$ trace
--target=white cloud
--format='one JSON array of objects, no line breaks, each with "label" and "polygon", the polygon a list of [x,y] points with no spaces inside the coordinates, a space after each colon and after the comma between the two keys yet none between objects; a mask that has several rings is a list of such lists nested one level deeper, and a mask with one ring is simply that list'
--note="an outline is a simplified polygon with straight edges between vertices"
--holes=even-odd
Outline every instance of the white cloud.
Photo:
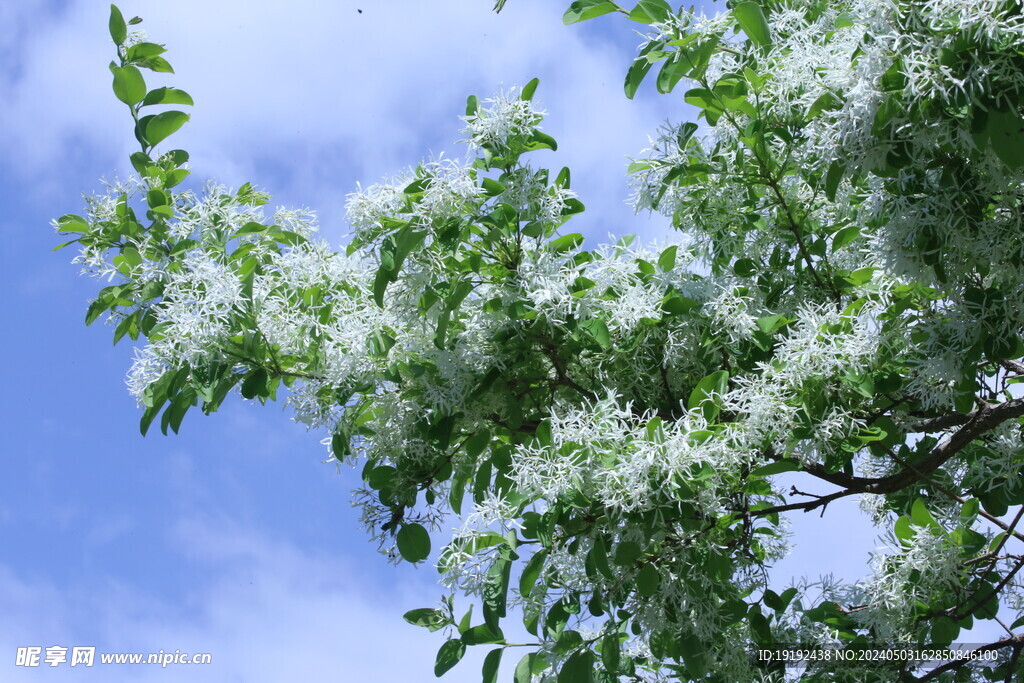
[{"label": "white cloud", "polygon": [[[5,681],[64,680],[125,681],[182,680],[183,667],[121,666],[95,664],[91,670],[64,665],[34,669],[13,666],[17,646],[97,646],[97,652],[210,652],[213,664],[187,668],[188,681],[410,681],[431,679],[434,656],[444,637],[406,624],[399,616],[407,610],[432,604],[439,594],[431,572],[395,571],[402,579],[384,591],[381,580],[356,567],[342,555],[316,555],[221,518],[193,517],[180,519],[172,534],[178,543],[182,566],[192,562],[206,570],[206,578],[177,597],[148,595],[120,581],[83,585],[56,585],[23,577],[8,567],[0,566],[0,676]],[[487,648],[479,648],[443,680],[456,682],[479,680],[479,667]]]},{"label": "white cloud", "polygon": [[[539,0],[511,1],[500,16],[490,11],[490,2],[366,2],[361,15],[353,2],[328,3],[296,0],[284,6],[230,0],[214,3],[189,0],[173,3],[122,2],[125,15],[141,14],[150,39],[167,44],[177,75],[170,80],[191,93],[197,102],[192,122],[173,140],[193,152],[194,168],[201,177],[214,176],[234,185],[249,179],[318,210],[331,220],[340,218],[344,194],[354,188],[354,180],[373,182],[446,147],[458,137],[459,120],[467,94],[481,95],[540,76],[543,82],[537,96],[551,113],[546,127],[563,145],[558,155],[537,156],[536,161],[574,167],[576,186],[592,210],[582,224],[589,235],[624,234],[649,225],[625,206],[625,156],[638,153],[668,110],[681,111],[681,98],[631,104],[622,94],[621,83],[631,57],[590,31],[561,25],[562,3]],[[111,96],[106,65],[113,52],[106,34],[106,5],[80,0],[69,5],[57,19],[40,22],[33,40],[22,49],[22,64],[0,113],[0,123],[8,130],[35,132],[7,140],[29,175],[38,176],[42,187],[54,189],[53,171],[84,150],[102,157],[88,157],[99,175],[116,162],[124,173],[133,143],[126,108]],[[625,34],[634,25],[617,19],[603,19]]]}]

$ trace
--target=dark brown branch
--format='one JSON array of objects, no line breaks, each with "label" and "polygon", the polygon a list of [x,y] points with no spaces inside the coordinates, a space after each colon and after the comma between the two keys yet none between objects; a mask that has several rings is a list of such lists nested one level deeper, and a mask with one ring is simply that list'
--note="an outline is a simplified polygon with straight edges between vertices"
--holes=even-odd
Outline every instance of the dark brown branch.
[{"label": "dark brown branch", "polygon": [[796,241],[799,252],[816,284],[821,288],[830,290],[837,303],[841,301],[841,295],[832,282],[826,284],[815,269],[813,260],[805,243],[799,226],[776,181],[767,176],[763,179],[773,192],[781,207],[785,211],[789,229]]},{"label": "dark brown branch", "polygon": [[952,612],[947,610],[948,616],[955,621],[958,621],[973,613],[986,602],[994,597],[998,596],[1002,590],[1024,566],[1024,559],[1018,561],[1014,567],[992,590],[982,597],[974,596],[972,603],[966,610],[959,610]]},{"label": "dark brown branch", "polygon": [[944,430],[949,428],[963,425],[970,421],[974,413],[951,413],[931,418],[927,418],[907,426],[911,432],[920,432],[925,433]]},{"label": "dark brown branch", "polygon": [[558,355],[557,349],[550,345],[546,345],[546,351],[548,356],[556,373],[559,384],[572,388],[591,401],[597,401],[597,395],[583,387],[567,376],[565,369]]},{"label": "dark brown branch", "polygon": [[[777,513],[799,510],[804,512],[808,512],[821,506],[823,514],[825,506],[833,501],[857,493],[856,491],[848,490],[844,490],[821,496],[816,496],[811,500],[806,501],[799,503],[793,503],[755,510],[750,510],[749,515],[757,517],[761,517]],[[794,486],[793,494],[812,495],[796,491]]]},{"label": "dark brown branch", "polygon": [[[965,657],[961,659],[954,660],[933,669],[923,676],[917,680],[923,682],[935,679],[944,673],[958,669],[975,660]],[[1020,634],[980,647],[971,652],[980,653],[1003,649],[1009,647],[1019,648],[1024,646],[1024,634]]]},{"label": "dark brown branch", "polygon": [[1006,369],[1021,375],[1024,375],[1024,364],[1018,361],[1012,360],[1004,360],[998,362]]},{"label": "dark brown branch", "polygon": [[[1024,506],[1018,512],[1012,523],[1008,525],[997,517],[979,508],[978,515],[1005,531],[1006,535],[992,555],[997,555],[1011,535],[1019,540],[1024,541],[1024,536],[1015,530],[1015,526],[1019,523],[1024,512]],[[890,449],[886,449],[889,455],[901,465],[907,469],[914,470],[936,490],[962,505],[967,501],[965,499],[941,485],[928,475],[919,472],[915,466],[901,458]]]},{"label": "dark brown branch", "polygon": [[986,405],[969,414],[968,419],[959,430],[949,436],[933,449],[929,455],[915,464],[913,468],[906,468],[889,476],[873,478],[853,476],[843,473],[830,473],[818,465],[806,464],[803,469],[816,477],[855,492],[882,494],[898,491],[928,475],[942,466],[976,438],[1006,421],[1024,415],[1024,398],[1019,398],[995,405]]}]

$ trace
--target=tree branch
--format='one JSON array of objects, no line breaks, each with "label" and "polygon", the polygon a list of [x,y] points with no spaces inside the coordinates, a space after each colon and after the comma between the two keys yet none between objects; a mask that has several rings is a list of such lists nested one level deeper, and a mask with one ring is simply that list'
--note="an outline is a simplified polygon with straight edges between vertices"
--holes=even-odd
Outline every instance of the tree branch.
[{"label": "tree branch", "polygon": [[931,451],[928,456],[913,465],[898,472],[884,477],[861,477],[840,473],[830,473],[819,465],[805,464],[803,469],[814,476],[854,492],[881,494],[891,493],[902,489],[938,469],[979,436],[1008,420],[1024,415],[1024,397],[993,405],[987,404],[966,416],[967,420],[958,431],[950,435]]},{"label": "tree branch", "polygon": [[1018,361],[1012,360],[1002,360],[1004,361],[999,361],[1000,365],[1009,370],[1018,374],[1024,375],[1024,364]]},{"label": "tree branch", "polygon": [[[757,517],[761,517],[777,513],[799,510],[804,512],[808,512],[821,506],[823,514],[825,507],[831,502],[857,493],[856,491],[848,490],[844,490],[821,496],[816,496],[811,500],[806,501],[799,503],[793,503],[755,510],[750,510],[749,515]],[[791,494],[802,493],[797,491],[794,486]],[[812,494],[801,494],[804,495],[814,495]]]},{"label": "tree branch", "polygon": [[[935,679],[944,673],[958,669],[975,660],[965,657],[965,658],[954,660],[933,669],[923,676],[916,680],[923,682]],[[971,652],[980,653],[1002,649],[1009,647],[1019,648],[1024,646],[1024,634],[1020,634],[980,647]]]}]

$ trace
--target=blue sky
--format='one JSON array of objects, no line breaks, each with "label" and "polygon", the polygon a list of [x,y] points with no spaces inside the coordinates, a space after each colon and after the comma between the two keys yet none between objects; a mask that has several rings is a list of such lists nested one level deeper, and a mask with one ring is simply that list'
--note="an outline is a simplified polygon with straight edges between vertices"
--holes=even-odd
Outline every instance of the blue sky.
[{"label": "blue sky", "polygon": [[[111,329],[81,323],[97,282],[78,276],[69,251],[50,253],[57,241],[49,219],[82,208],[81,193],[101,190],[99,178],[125,176],[134,146],[127,113],[109,91],[107,5],[97,1],[24,0],[0,5],[0,192],[3,198],[0,286],[5,332],[0,338],[8,384],[1,401],[5,475],[0,481],[0,679],[137,681],[430,680],[434,653],[443,639],[405,624],[399,616],[408,609],[432,605],[440,594],[433,569],[388,566],[365,537],[349,499],[358,471],[327,464],[319,438],[293,423],[277,406],[255,407],[236,399],[212,419],[190,414],[179,436],[138,435],[138,412],[122,381],[132,353],[127,343],[111,347]],[[538,99],[550,113],[545,127],[562,145],[549,163],[573,167],[574,187],[589,208],[574,227],[594,241],[635,231],[650,239],[667,230],[660,220],[632,216],[625,179],[626,156],[638,153],[661,121],[690,115],[680,100],[645,91],[632,103],[622,95],[621,82],[639,40],[632,25],[619,18],[562,27],[562,1],[512,0],[498,17],[487,0],[236,1],[122,3],[125,16],[141,14],[150,40],[167,44],[177,75],[170,82],[192,93],[198,106],[175,144],[191,151],[193,175],[235,186],[250,180],[273,194],[274,204],[317,209],[327,236],[336,241],[344,232],[344,194],[399,171],[432,153],[462,154],[456,141],[465,98],[541,77]],[[100,652],[152,652],[162,649],[213,653],[213,665],[183,671],[148,667],[15,668],[17,646],[96,646]],[[874,534],[851,524],[830,553],[799,554],[781,568],[783,574],[830,571],[860,575]],[[836,542],[835,526],[797,521],[813,548]],[[444,680],[479,681],[479,663],[464,662]]]}]

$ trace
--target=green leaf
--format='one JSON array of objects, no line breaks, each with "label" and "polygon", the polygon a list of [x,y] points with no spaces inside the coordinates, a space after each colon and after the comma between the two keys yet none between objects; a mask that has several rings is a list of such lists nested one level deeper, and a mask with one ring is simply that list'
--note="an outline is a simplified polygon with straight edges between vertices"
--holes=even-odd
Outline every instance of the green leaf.
[{"label": "green leaf", "polygon": [[757,265],[752,259],[746,258],[741,258],[736,261],[733,266],[733,271],[737,276],[747,278],[751,277],[757,273]]},{"label": "green leaf", "polygon": [[912,505],[911,514],[911,518],[915,525],[923,527],[927,526],[936,530],[941,531],[942,527],[933,516],[923,499],[917,497]]},{"label": "green leaf", "polygon": [[665,21],[673,12],[672,7],[664,0],[640,0],[629,14],[628,18],[639,23],[650,24]]},{"label": "green leaf", "polygon": [[711,421],[716,417],[720,409],[721,397],[726,391],[728,386],[729,372],[725,370],[719,370],[703,378],[692,391],[688,403],[688,409],[692,410],[699,407],[702,411],[706,420]]},{"label": "green leaf", "polygon": [[832,249],[833,253],[856,240],[860,235],[860,227],[856,225],[852,225],[838,231],[832,238]]},{"label": "green leaf", "polygon": [[458,625],[458,629],[460,634],[467,632],[470,628],[473,610],[473,605],[471,605],[467,611],[460,620]]},{"label": "green leaf", "polygon": [[792,320],[781,315],[773,315],[769,316],[765,316],[757,320],[757,324],[759,329],[766,334],[771,334],[793,321]]},{"label": "green leaf", "polygon": [[1024,122],[1016,111],[1008,111],[994,110],[989,112],[989,123],[988,128],[992,147],[997,157],[1011,168],[1019,168],[1024,165]]},{"label": "green leaf", "polygon": [[659,93],[666,94],[672,92],[681,79],[692,70],[691,65],[684,52],[678,51],[673,54],[672,58],[665,61],[658,75],[656,82],[656,86]]},{"label": "green leaf", "polygon": [[347,457],[351,454],[351,443],[348,435],[343,433],[337,433],[332,436],[332,453],[339,462],[344,462]]},{"label": "green leaf", "polygon": [[605,634],[601,641],[601,656],[602,662],[606,670],[612,673],[618,672],[621,663],[620,640],[617,632],[610,632]]},{"label": "green leaf", "polygon": [[712,108],[719,108],[719,105],[713,92],[704,88],[693,88],[684,93],[684,101],[688,103],[703,109]]},{"label": "green leaf", "polygon": [[866,267],[857,270],[851,273],[843,279],[855,286],[861,286],[872,280],[873,275],[877,269],[873,267]]},{"label": "green leaf", "polygon": [[557,654],[562,654],[571,652],[579,647],[583,644],[583,640],[582,636],[578,631],[572,630],[563,630],[558,637],[553,651]]},{"label": "green leaf", "polygon": [[520,592],[524,597],[528,597],[532,591],[538,579],[547,556],[547,549],[541,549],[532,555],[522,572],[520,577],[519,588]]},{"label": "green leaf", "polygon": [[826,174],[825,183],[825,190],[827,198],[831,201],[835,201],[836,194],[840,183],[845,173],[845,166],[838,161],[834,161],[829,167]]},{"label": "green leaf", "polygon": [[383,307],[383,301],[387,286],[391,281],[390,272],[383,268],[379,268],[376,274],[373,286],[373,292],[374,300],[379,307]]},{"label": "green leaf", "polygon": [[492,629],[488,624],[481,624],[468,629],[460,635],[462,640],[466,645],[475,645],[499,643],[504,642],[504,636],[500,629]]},{"label": "green leaf", "polygon": [[155,146],[181,128],[190,118],[189,114],[176,110],[171,110],[159,114],[150,119],[145,126],[144,133],[146,140],[150,146]]},{"label": "green leaf", "polygon": [[657,569],[653,565],[648,563],[641,569],[636,578],[636,584],[638,593],[642,596],[649,597],[655,594],[660,586],[661,580],[661,576]]},{"label": "green leaf", "polygon": [[690,298],[674,294],[666,298],[662,305],[662,309],[667,313],[671,315],[680,315],[688,313],[701,307],[700,303]]},{"label": "green leaf", "polygon": [[634,564],[643,554],[642,548],[636,543],[629,541],[618,543],[615,553],[615,563],[620,566],[629,566]]},{"label": "green leaf", "polygon": [[450,639],[441,646],[437,654],[434,671],[436,677],[440,677],[455,666],[464,657],[466,650],[466,645],[460,639]]},{"label": "green leaf", "polygon": [[169,189],[174,187],[181,183],[186,178],[190,175],[190,171],[182,168],[178,168],[167,174],[167,178],[164,184],[164,189]]},{"label": "green leaf", "polygon": [[901,515],[894,524],[894,534],[903,544],[909,544],[914,537],[916,532],[914,530],[911,522],[911,518],[905,515]]},{"label": "green leaf", "polygon": [[490,651],[485,658],[482,669],[482,683],[497,683],[498,679],[498,672],[503,651],[504,648],[497,648]]},{"label": "green leaf", "polygon": [[624,89],[627,98],[633,99],[640,85],[653,66],[651,62],[642,57],[635,60],[628,70],[625,78]]},{"label": "green leaf", "polygon": [[770,624],[766,618],[758,611],[751,611],[748,615],[748,622],[753,639],[759,644],[771,643],[773,639]]},{"label": "green leaf", "polygon": [[66,214],[57,219],[57,232],[63,232],[82,233],[89,231],[89,225],[86,219],[78,215],[72,214]]},{"label": "green leaf", "polygon": [[839,107],[841,103],[832,93],[825,93],[816,99],[808,111],[807,116],[807,121],[817,117],[822,111],[830,111]]},{"label": "green leaf", "polygon": [[500,633],[498,621],[506,616],[507,602],[507,596],[510,580],[512,562],[517,556],[511,546],[504,542],[498,548],[499,557],[492,565],[488,571],[483,591],[484,613],[485,620],[494,632]]},{"label": "green leaf", "polygon": [[570,6],[563,16],[563,23],[567,25],[594,18],[616,11],[620,9],[618,5],[608,0],[575,0]]},{"label": "green leaf", "polygon": [[661,254],[658,260],[658,267],[664,272],[668,272],[673,270],[675,266],[678,247],[674,245],[665,249]]},{"label": "green leaf", "polygon": [[194,102],[191,96],[185,91],[168,87],[161,87],[148,92],[142,102],[144,106],[163,104],[170,104],[193,105]]},{"label": "green leaf", "polygon": [[132,62],[138,60],[146,59],[160,55],[166,52],[166,48],[161,45],[149,42],[141,42],[131,45],[127,50],[127,61]]},{"label": "green leaf", "polygon": [[558,174],[555,181],[555,186],[565,188],[570,188],[570,169],[567,167],[563,167]]},{"label": "green leaf", "polygon": [[777,613],[781,613],[785,609],[785,605],[779,595],[770,589],[766,589],[762,599],[765,605]]},{"label": "green leaf", "polygon": [[501,194],[506,191],[506,186],[491,178],[484,178],[481,184],[486,196],[493,197]]},{"label": "green leaf", "polygon": [[552,137],[538,130],[534,130],[530,135],[526,149],[529,151],[532,150],[544,149],[557,150],[557,141]]},{"label": "green leaf", "polygon": [[603,536],[598,536],[595,541],[593,546],[588,554],[597,570],[600,573],[607,579],[613,579],[615,575],[609,564],[609,556],[606,543]]},{"label": "green leaf", "polygon": [[168,73],[174,73],[173,68],[163,57],[157,56],[147,58],[138,60],[136,64],[142,68],[146,68],[155,72]]},{"label": "green leaf", "polygon": [[140,71],[134,66],[130,65],[123,67],[119,67],[111,63],[110,68],[113,75],[113,82],[112,86],[115,96],[121,101],[132,106],[143,100],[146,95],[146,84]]},{"label": "green leaf", "polygon": [[692,122],[685,122],[679,129],[676,135],[676,140],[678,147],[682,150],[686,148],[690,140],[699,128],[698,125]]},{"label": "green leaf", "polygon": [[597,342],[599,346],[604,349],[610,349],[612,345],[610,332],[603,320],[596,318],[593,318],[579,322],[580,328],[584,330],[590,338]]},{"label": "green leaf", "polygon": [[118,45],[122,45],[126,39],[127,35],[127,26],[122,14],[115,5],[111,4],[110,9],[109,24],[109,33],[114,43]]},{"label": "green leaf", "polygon": [[792,458],[786,458],[754,469],[749,476],[754,477],[766,477],[784,472],[797,471],[801,469],[801,462]]},{"label": "green leaf", "polygon": [[554,240],[549,244],[549,248],[556,253],[561,253],[573,250],[582,244],[585,238],[582,234],[576,233],[571,233],[558,238]]},{"label": "green leaf", "polygon": [[591,650],[587,649],[573,654],[562,664],[557,677],[557,683],[593,683],[594,680],[593,675],[594,656]]},{"label": "green leaf", "polygon": [[403,615],[403,619],[410,624],[426,628],[432,632],[436,631],[450,624],[451,622],[447,615],[439,610],[430,608],[422,608],[409,611]]},{"label": "green leaf", "polygon": [[520,96],[520,100],[531,101],[539,84],[539,78],[533,78],[523,87]]},{"label": "green leaf", "polygon": [[976,498],[971,498],[964,502],[961,509],[960,514],[961,519],[966,523],[974,522],[973,521],[980,512],[980,501]]},{"label": "green leaf", "polygon": [[267,372],[264,368],[260,367],[249,373],[246,377],[241,386],[241,393],[244,398],[249,399],[259,396],[267,396],[267,384],[269,380],[269,376]]},{"label": "green leaf", "polygon": [[195,399],[195,393],[190,389],[185,389],[176,395],[162,417],[161,426],[162,432],[166,435],[168,426],[177,434],[184,416],[193,404]]},{"label": "green leaf", "polygon": [[960,627],[950,618],[946,616],[939,616],[932,621],[931,626],[931,643],[937,645],[948,645],[960,634]]},{"label": "green leaf", "polygon": [[429,533],[422,525],[414,523],[407,523],[402,525],[397,535],[396,541],[399,552],[406,561],[414,563],[425,560],[430,555],[431,544]]},{"label": "green leaf", "polygon": [[537,658],[537,653],[531,652],[524,656],[517,665],[514,674],[514,683],[531,683],[533,676],[533,671],[534,663]]},{"label": "green leaf", "polygon": [[771,45],[770,29],[767,21],[760,6],[757,2],[743,2],[733,7],[733,14],[742,29],[752,41],[760,45]]}]

